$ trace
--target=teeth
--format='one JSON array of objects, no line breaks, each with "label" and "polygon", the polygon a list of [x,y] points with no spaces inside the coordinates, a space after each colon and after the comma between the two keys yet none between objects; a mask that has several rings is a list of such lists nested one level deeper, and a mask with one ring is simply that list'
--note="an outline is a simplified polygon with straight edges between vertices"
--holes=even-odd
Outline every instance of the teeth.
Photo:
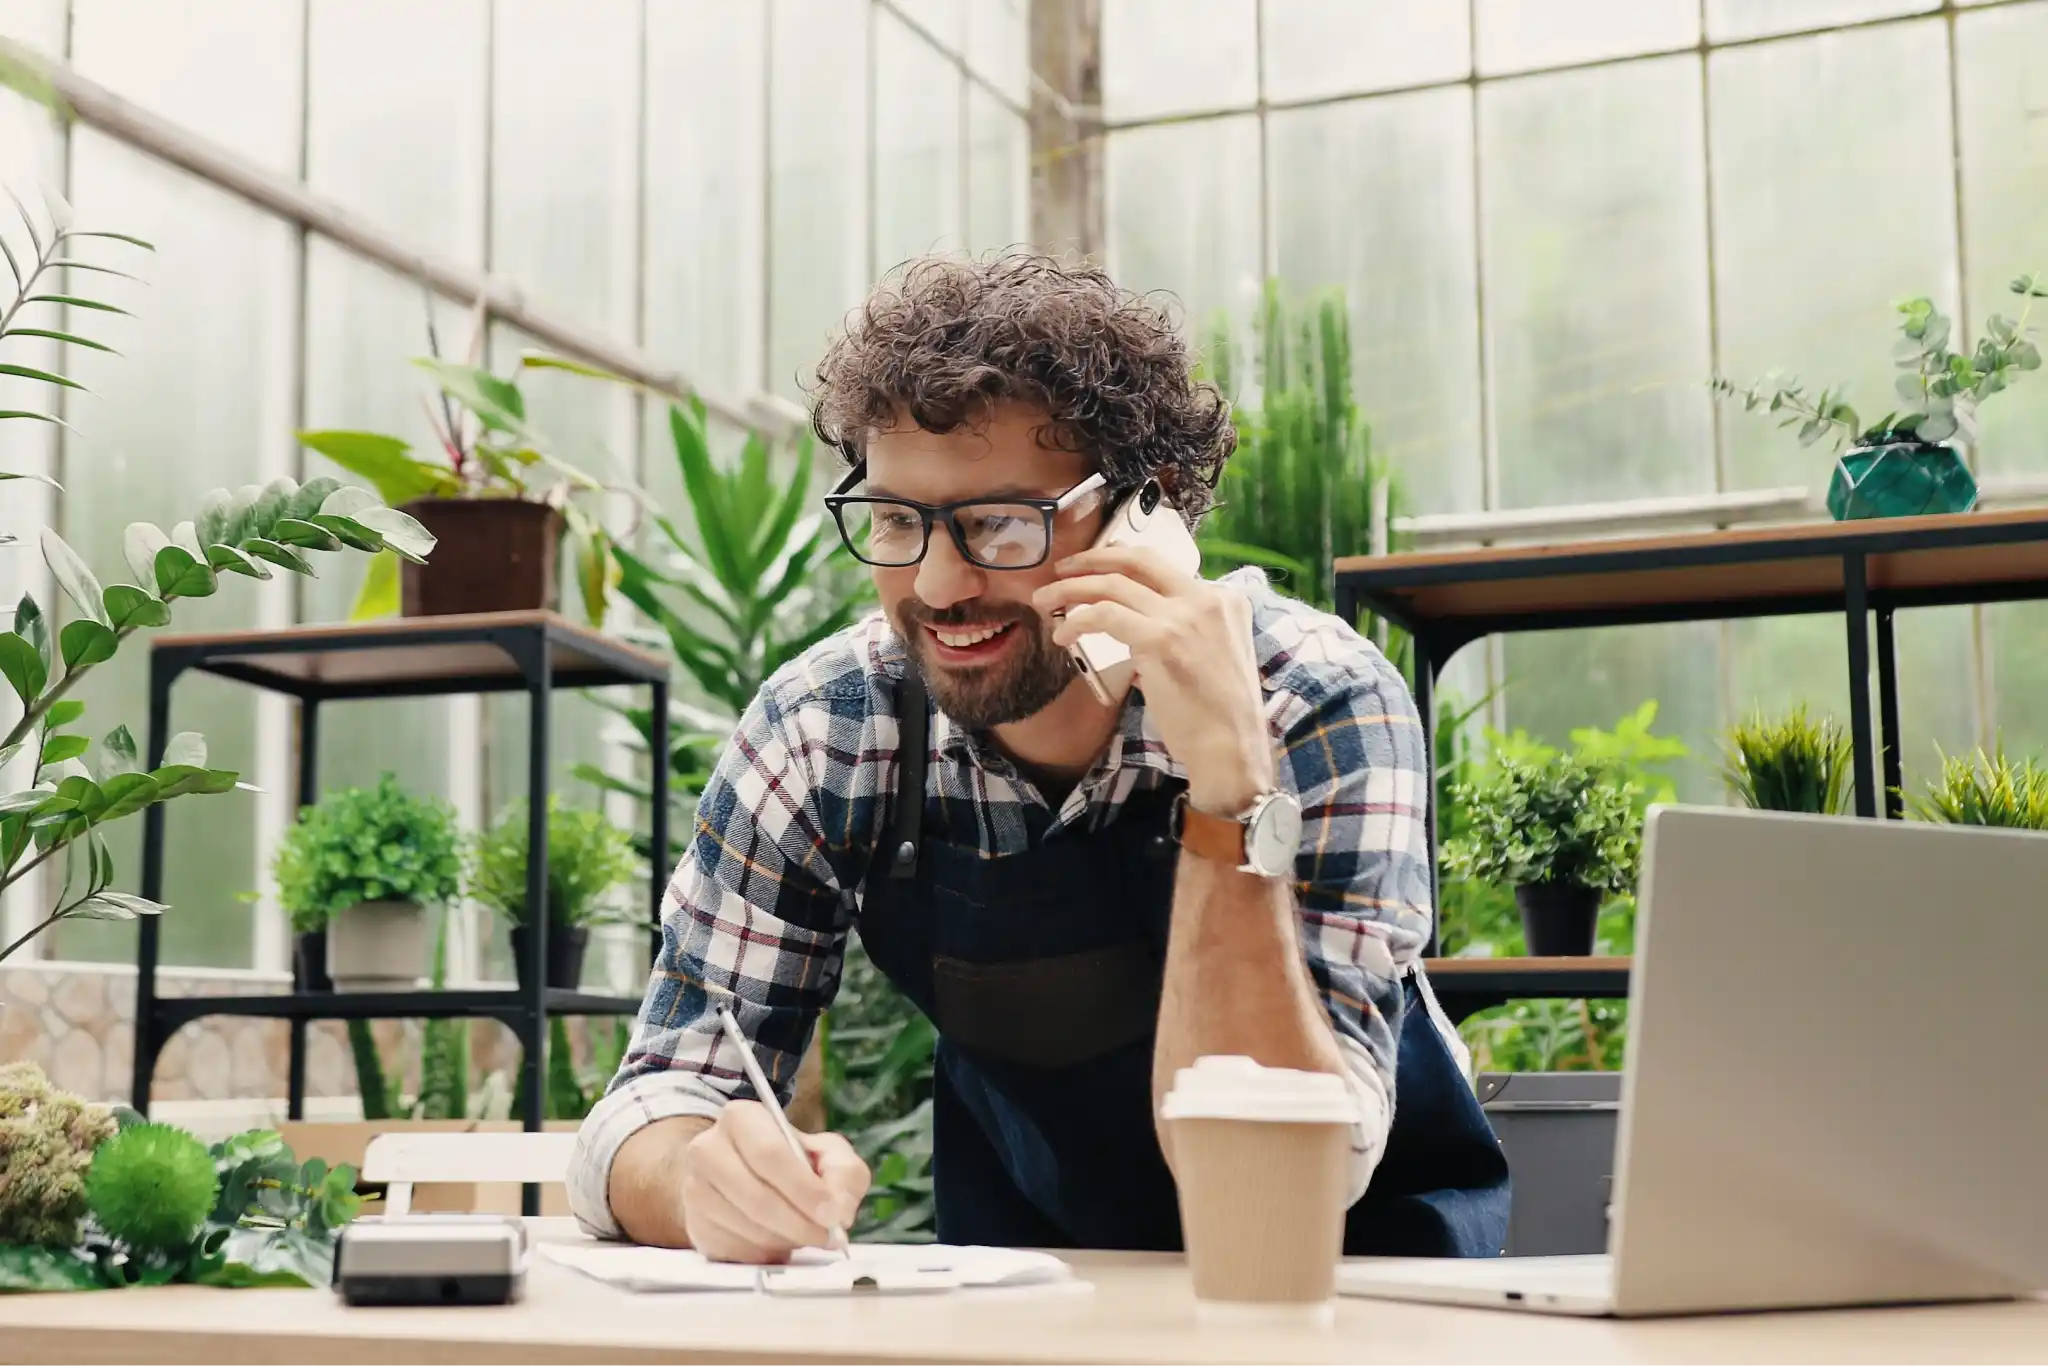
[{"label": "teeth", "polygon": [[993,638],[1008,629],[1007,625],[964,632],[951,632],[934,628],[934,633],[941,642],[951,648],[966,648]]}]

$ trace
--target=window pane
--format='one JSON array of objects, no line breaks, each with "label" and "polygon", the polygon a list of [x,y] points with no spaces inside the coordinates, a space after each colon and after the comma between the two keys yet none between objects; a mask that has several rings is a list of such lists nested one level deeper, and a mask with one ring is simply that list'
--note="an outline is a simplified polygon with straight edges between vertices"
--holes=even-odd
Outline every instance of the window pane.
[{"label": "window pane", "polygon": [[1257,121],[1253,115],[1113,133],[1108,140],[1105,190],[1109,265],[1119,284],[1128,289],[1172,291],[1184,310],[1184,327],[1194,344],[1206,345],[1219,313],[1226,311],[1240,328],[1250,322],[1261,288]]},{"label": "window pane", "polygon": [[[433,252],[481,265],[485,237],[487,5],[471,0],[422,8],[405,0],[316,0],[311,8],[308,177],[313,186]],[[423,413],[421,376],[408,359],[428,353],[427,306],[422,288],[315,239],[308,247],[305,417],[311,428],[350,428],[392,433],[426,453],[437,449]],[[326,789],[370,783],[387,770],[415,791],[445,797],[468,789],[468,775],[455,773],[455,755],[474,756],[474,735],[450,736],[455,717],[475,715],[468,700],[358,701],[328,709],[321,722],[321,786]],[[361,578],[358,571],[305,585],[302,609],[307,620],[337,620],[348,615]],[[465,311],[444,303],[434,311],[442,354],[459,354],[469,341]],[[307,476],[338,472],[317,454],[305,453]]]},{"label": "window pane", "polygon": [[1712,622],[1615,628],[1517,634],[1505,637],[1505,711],[1509,727],[1526,729],[1534,738],[1568,748],[1572,728],[1589,726],[1612,731],[1618,720],[1654,698],[1658,705],[1652,733],[1684,739],[1693,757],[1666,767],[1683,801],[1719,801],[1714,759],[1719,713],[1719,627]]},{"label": "window pane", "polygon": [[1704,189],[1698,61],[1685,56],[1483,86],[1480,95],[1484,267],[1492,424],[1501,506],[1527,506],[1709,491],[1712,486]]},{"label": "window pane", "polygon": [[967,244],[971,250],[982,251],[1024,243],[1029,237],[1029,142],[1027,122],[979,85],[970,84],[968,91],[969,130],[968,169]]},{"label": "window pane", "polygon": [[[1952,157],[1943,24],[1924,21],[1718,52],[1710,58],[1715,249],[1720,348],[1716,371],[1742,384],[1781,368],[1817,389],[1845,385],[1858,412],[1873,421],[1894,405],[1894,300],[1924,293],[1951,311],[1957,294]],[[1800,450],[1792,434],[1731,404],[1720,421],[1729,487],[1824,486],[1832,464],[1823,449]],[[1898,190],[1873,200],[1873,175]],[[1905,69],[1927,74],[1921,81],[1897,81]]]},{"label": "window pane", "polygon": [[[2048,50],[2048,3],[1963,16],[1957,21],[1960,133],[1967,294],[1973,334],[1982,336],[1984,320],[1996,312],[2014,318],[2026,304],[2007,290],[2008,281],[2020,274],[2048,270],[2048,65],[2039,56]],[[1988,473],[2048,470],[2048,374],[2037,373],[1984,405],[1977,466]],[[2030,324],[2048,333],[2048,300],[2032,302]]]},{"label": "window pane", "polygon": [[1377,454],[1398,463],[1403,511],[1464,511],[1479,507],[1484,486],[1478,420],[1478,322],[1472,160],[1472,98],[1458,88],[1274,113],[1269,120],[1269,186],[1277,272],[1295,294],[1335,285],[1345,289],[1351,311],[1354,381]]},{"label": "window pane", "polygon": [[[77,351],[64,364],[94,395],[67,406],[85,439],[66,442],[62,532],[105,583],[131,579],[122,550],[124,527],[141,519],[169,528],[196,515],[205,492],[269,478],[290,469],[291,356],[296,322],[294,233],[250,206],[82,127],[72,150],[72,197],[80,227],[131,233],[156,243],[154,255],[97,242],[80,257],[140,274],[147,287],[96,274],[69,282],[79,294],[133,310],[133,320],[74,310],[67,322],[44,321],[120,348],[121,357]],[[83,0],[73,6],[73,61],[81,73],[278,171],[296,171],[301,12],[255,0],[213,0],[169,9]],[[165,898],[179,908],[162,922],[164,962],[209,966],[252,967],[253,909],[236,898],[257,886],[255,831],[259,799],[238,792],[177,803],[168,813]],[[248,688],[190,677],[174,693],[171,728],[203,733],[212,762],[247,773],[256,768],[256,703]],[[75,693],[89,705],[85,731],[97,737],[124,723],[146,744],[148,646],[138,640],[88,677]],[[176,627],[187,632],[244,628],[283,618],[290,586],[230,578],[216,597],[176,605]],[[133,925],[66,924],[53,936],[52,953],[75,958],[130,958]],[[142,822],[135,819],[110,830],[120,888],[138,889]]]},{"label": "window pane", "polygon": [[1484,75],[1660,51],[1668,51],[1696,44],[1700,36],[1698,0],[1476,0],[1478,69]]},{"label": "window pane", "polygon": [[1029,103],[1030,96],[1028,0],[973,0],[966,13],[967,53],[970,68],[1020,107]]},{"label": "window pane", "polygon": [[2002,743],[2012,757],[2048,755],[2048,603],[2013,603],[1988,606],[1982,609],[1988,638],[1995,710],[1987,729],[1990,740]]},{"label": "window pane", "polygon": [[878,276],[907,259],[937,250],[957,250],[961,245],[960,130],[962,79],[956,67],[884,9],[876,14],[875,272]]},{"label": "window pane", "polygon": [[731,0],[723,5],[653,5],[646,12],[645,341],[651,353],[732,394],[762,388],[765,157],[764,101],[766,0]]},{"label": "window pane", "polygon": [[1101,73],[1105,117],[1125,120],[1193,110],[1250,106],[1258,95],[1256,12],[1254,0],[1103,0],[1101,18]]},{"label": "window pane", "polygon": [[1459,79],[1471,72],[1469,9],[1465,4],[1416,4],[1406,0],[1266,0],[1263,7],[1265,95],[1269,101],[1300,100]]},{"label": "window pane", "polygon": [[970,0],[889,0],[889,4],[878,7],[885,10],[891,7],[904,18],[921,28],[944,50],[958,54],[963,47],[964,9]]},{"label": "window pane", "polygon": [[1706,0],[1707,37],[1716,42],[1736,40],[1774,34],[1817,30],[1840,24],[1929,11],[1940,7],[1939,0]]},{"label": "window pane", "polygon": [[771,36],[772,89],[771,358],[767,380],[769,390],[798,398],[800,377],[812,372],[828,333],[863,294],[871,272],[867,246],[865,81],[868,11],[865,0],[773,0]]}]

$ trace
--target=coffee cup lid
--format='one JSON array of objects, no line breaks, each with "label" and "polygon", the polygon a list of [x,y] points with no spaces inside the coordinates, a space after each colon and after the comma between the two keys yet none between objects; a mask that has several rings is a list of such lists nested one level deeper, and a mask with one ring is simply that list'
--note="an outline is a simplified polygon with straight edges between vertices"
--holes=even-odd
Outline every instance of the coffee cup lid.
[{"label": "coffee cup lid", "polygon": [[1290,1123],[1358,1123],[1358,1101],[1343,1078],[1330,1073],[1263,1067],[1248,1056],[1206,1056],[1176,1073],[1173,1087],[1162,1103],[1161,1114],[1166,1119],[1224,1119]]}]

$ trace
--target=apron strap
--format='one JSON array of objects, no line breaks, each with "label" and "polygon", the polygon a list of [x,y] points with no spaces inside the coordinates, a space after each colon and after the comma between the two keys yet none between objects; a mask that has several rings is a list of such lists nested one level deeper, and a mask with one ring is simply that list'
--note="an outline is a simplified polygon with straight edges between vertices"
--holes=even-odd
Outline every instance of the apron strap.
[{"label": "apron strap", "polygon": [[913,661],[906,658],[904,675],[895,695],[899,730],[897,787],[891,803],[886,847],[890,850],[889,877],[900,881],[916,877],[928,758],[929,715],[926,689]]}]

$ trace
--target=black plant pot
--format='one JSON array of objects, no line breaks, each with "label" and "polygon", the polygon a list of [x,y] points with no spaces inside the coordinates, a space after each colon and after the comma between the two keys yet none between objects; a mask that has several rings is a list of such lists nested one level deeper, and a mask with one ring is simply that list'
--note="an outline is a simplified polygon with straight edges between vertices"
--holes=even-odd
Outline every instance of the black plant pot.
[{"label": "black plant pot", "polygon": [[[546,953],[546,987],[576,990],[580,985],[583,965],[589,934],[588,929],[550,926],[547,934]],[[509,933],[519,984],[523,990],[530,985],[527,950],[527,930],[522,926],[513,926]]]},{"label": "black plant pot", "polygon": [[1534,957],[1589,956],[1593,949],[1601,892],[1572,883],[1534,883],[1515,888],[1515,897],[1521,916],[1529,953]]},{"label": "black plant pot", "polygon": [[300,990],[313,993],[333,993],[334,985],[327,968],[327,936],[324,926],[321,930],[299,933],[295,939],[295,954],[299,971]]}]

